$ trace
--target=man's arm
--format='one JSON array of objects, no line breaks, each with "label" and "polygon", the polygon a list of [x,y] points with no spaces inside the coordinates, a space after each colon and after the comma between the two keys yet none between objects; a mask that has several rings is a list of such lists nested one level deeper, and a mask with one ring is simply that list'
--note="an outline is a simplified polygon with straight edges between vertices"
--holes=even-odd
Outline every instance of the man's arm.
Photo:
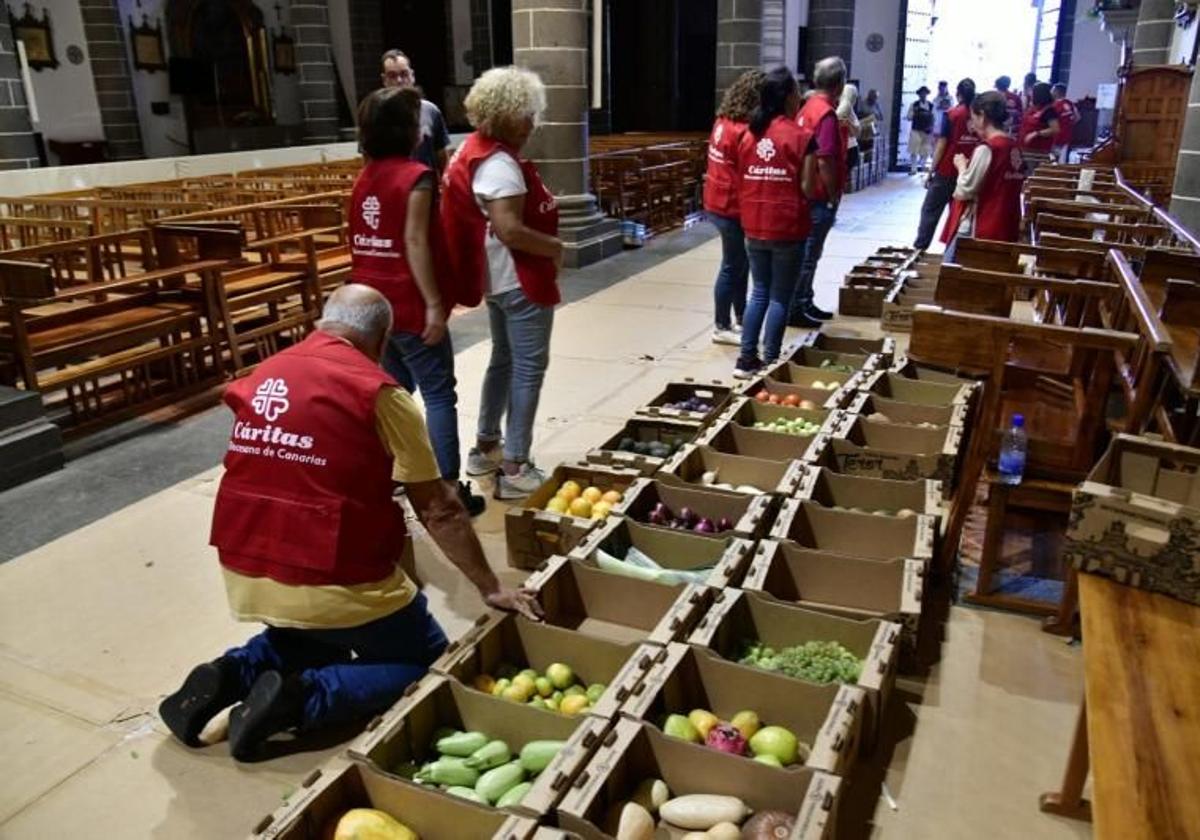
[{"label": "man's arm", "polygon": [[947,148],[950,129],[948,117],[943,113],[936,131],[938,137],[931,160],[930,169],[931,172],[935,171]]}]

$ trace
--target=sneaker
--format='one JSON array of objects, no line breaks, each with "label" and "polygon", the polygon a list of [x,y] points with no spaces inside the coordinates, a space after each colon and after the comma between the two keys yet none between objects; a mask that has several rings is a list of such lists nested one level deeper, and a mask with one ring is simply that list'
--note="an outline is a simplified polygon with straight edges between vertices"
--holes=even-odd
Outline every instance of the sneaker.
[{"label": "sneaker", "polygon": [[465,472],[471,477],[490,475],[496,472],[499,468],[503,457],[502,449],[499,445],[485,453],[475,446],[469,450]]},{"label": "sneaker", "polygon": [[716,328],[712,334],[712,343],[719,345],[740,346],[741,340],[740,333],[732,329],[726,329]]},{"label": "sneaker", "polygon": [[516,474],[511,475],[501,472],[496,482],[494,497],[503,500],[513,500],[525,498],[533,492],[545,482],[546,476],[544,472],[538,468],[531,462],[524,462]]},{"label": "sneaker", "polygon": [[811,302],[805,309],[805,313],[809,318],[820,321],[827,321],[833,319],[834,313],[821,309]]},{"label": "sneaker", "polygon": [[457,484],[457,493],[459,499],[470,516],[475,517],[483,513],[486,507],[486,501],[484,497],[473,493],[471,483],[464,481],[459,481]]},{"label": "sneaker", "polygon": [[753,377],[763,369],[764,365],[761,359],[755,357],[749,358],[743,357],[739,357],[735,364],[733,375],[736,379],[748,379]]},{"label": "sneaker", "polygon": [[809,329],[820,327],[823,322],[812,317],[806,312],[789,315],[788,326]]},{"label": "sneaker", "polygon": [[305,701],[305,691],[298,674],[284,678],[278,671],[270,670],[260,675],[243,702],[237,705],[230,714],[229,743],[232,756],[240,762],[253,758],[259,746],[277,733],[296,728],[302,725]]},{"label": "sneaker", "polygon": [[198,737],[207,723],[219,712],[243,699],[244,695],[237,664],[232,660],[222,656],[214,661],[199,665],[190,672],[180,689],[163,700],[159,707],[160,717],[179,741],[190,747],[201,747]]}]

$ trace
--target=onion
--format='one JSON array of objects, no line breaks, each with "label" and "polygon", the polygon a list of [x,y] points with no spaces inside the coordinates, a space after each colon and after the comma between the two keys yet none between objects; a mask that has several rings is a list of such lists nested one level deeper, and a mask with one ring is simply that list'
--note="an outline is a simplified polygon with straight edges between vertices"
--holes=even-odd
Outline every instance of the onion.
[{"label": "onion", "polygon": [[716,533],[716,528],[711,519],[706,517],[699,520],[699,522],[695,525],[693,530],[698,533]]},{"label": "onion", "polygon": [[666,518],[656,509],[649,514],[647,520],[650,524],[657,525],[665,525],[667,522]]},{"label": "onion", "polygon": [[698,518],[694,511],[687,507],[683,507],[680,512],[679,515],[680,520],[685,524],[690,525],[696,522]]},{"label": "onion", "polygon": [[733,524],[729,518],[722,516],[717,523],[716,528],[718,532],[728,531],[733,529]]},{"label": "onion", "polygon": [[658,502],[655,506],[652,511],[653,514],[657,514],[664,519],[669,519],[672,514],[664,503]]},{"label": "onion", "polygon": [[742,839],[747,840],[786,840],[790,836],[795,823],[794,815],[779,811],[762,811],[752,816],[742,827]]}]

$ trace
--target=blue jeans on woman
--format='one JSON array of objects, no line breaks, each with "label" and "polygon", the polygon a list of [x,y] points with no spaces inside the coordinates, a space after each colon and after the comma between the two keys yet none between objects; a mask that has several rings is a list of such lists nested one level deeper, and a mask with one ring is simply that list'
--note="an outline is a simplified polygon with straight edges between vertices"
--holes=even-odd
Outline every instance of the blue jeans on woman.
[{"label": "blue jeans on woman", "polygon": [[715,283],[715,327],[720,330],[729,330],[732,326],[730,310],[739,323],[743,321],[746,302],[749,268],[744,233],[739,219],[708,212],[707,216],[719,233],[722,246],[722,257]]},{"label": "blue jeans on woman", "polygon": [[836,219],[836,207],[830,207],[828,202],[814,202],[810,203],[811,230],[809,236],[800,246],[800,258],[799,277],[790,309],[790,316],[795,319],[801,319],[814,301],[814,282],[818,263],[822,255],[826,240]]},{"label": "blue jeans on woman", "polygon": [[307,730],[351,721],[383,712],[400,698],[407,686],[424,676],[429,666],[447,647],[447,639],[436,619],[429,613],[425,595],[419,592],[411,603],[393,613],[357,627],[329,629],[302,629],[270,627],[250,639],[244,646],[227,651],[225,655],[237,665],[243,696],[263,672],[274,669],[285,677],[299,673],[305,696],[302,729]]},{"label": "blue jeans on woman", "polygon": [[385,371],[410,393],[419,391],[426,408],[426,419],[431,442],[442,478],[448,481],[458,481],[461,461],[457,408],[456,378],[454,372],[454,353],[449,332],[438,345],[426,346],[420,336],[412,333],[398,332],[393,334],[386,348],[382,362]]},{"label": "blue jeans on woman", "polygon": [[490,361],[483,380],[478,435],[480,441],[499,441],[501,437],[501,422],[505,419],[503,458],[518,465],[529,461],[534,423],[548,361],[554,309],[531,302],[520,288],[486,297],[493,346]]},{"label": "blue jeans on woman", "polygon": [[788,318],[788,310],[797,284],[801,242],[794,241],[772,241],[748,239],[747,248],[753,284],[743,323],[740,356],[742,361],[750,361],[758,358],[759,337],[762,332],[763,361],[770,363],[778,359]]}]

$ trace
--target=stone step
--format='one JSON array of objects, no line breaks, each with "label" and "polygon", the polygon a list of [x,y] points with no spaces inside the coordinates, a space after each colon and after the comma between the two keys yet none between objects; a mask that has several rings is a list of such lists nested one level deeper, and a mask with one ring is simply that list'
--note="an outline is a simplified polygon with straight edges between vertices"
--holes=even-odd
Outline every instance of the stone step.
[{"label": "stone step", "polygon": [[29,423],[42,418],[43,414],[43,407],[40,394],[4,386],[0,386],[0,431]]},{"label": "stone step", "polygon": [[17,427],[0,431],[0,491],[12,487],[62,468],[65,462],[62,447],[62,437],[60,429],[43,418]]}]

